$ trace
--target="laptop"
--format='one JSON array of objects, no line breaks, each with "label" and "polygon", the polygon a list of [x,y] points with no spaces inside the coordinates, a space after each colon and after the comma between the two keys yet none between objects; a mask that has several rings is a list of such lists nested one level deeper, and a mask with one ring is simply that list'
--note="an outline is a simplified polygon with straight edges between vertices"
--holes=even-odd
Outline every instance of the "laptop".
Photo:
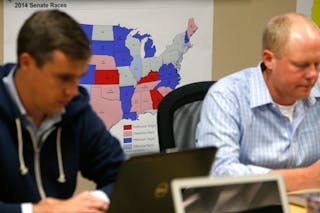
[{"label": "laptop", "polygon": [[208,177],[192,178],[174,179],[171,184],[172,188],[172,194],[176,213],[214,213],[229,212],[227,213],[244,212],[249,213],[254,212],[259,213],[263,212],[282,213],[289,213],[289,208],[284,181],[280,174],[266,174],[268,175],[232,177]]},{"label": "laptop", "polygon": [[138,213],[144,212],[161,213],[173,213],[174,211],[173,203],[171,195],[170,183],[172,179],[177,178],[200,176],[208,176],[210,172],[217,149],[214,147],[206,147],[167,153],[157,153],[131,157],[123,163],[118,174],[111,197],[111,202],[107,213],[119,213],[123,212]]}]

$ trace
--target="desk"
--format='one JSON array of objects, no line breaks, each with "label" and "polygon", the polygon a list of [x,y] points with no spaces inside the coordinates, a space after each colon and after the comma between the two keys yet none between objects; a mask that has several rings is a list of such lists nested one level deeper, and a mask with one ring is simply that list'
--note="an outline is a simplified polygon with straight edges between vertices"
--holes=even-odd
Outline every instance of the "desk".
[{"label": "desk", "polygon": [[307,210],[303,207],[297,205],[291,204],[290,205],[290,212],[293,213],[307,213]]}]

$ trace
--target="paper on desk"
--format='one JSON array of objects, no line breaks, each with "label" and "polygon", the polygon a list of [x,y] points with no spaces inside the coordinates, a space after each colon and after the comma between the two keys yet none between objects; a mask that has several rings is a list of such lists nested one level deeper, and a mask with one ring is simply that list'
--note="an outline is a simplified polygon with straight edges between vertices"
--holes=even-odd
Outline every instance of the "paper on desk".
[{"label": "paper on desk", "polygon": [[288,192],[288,195],[295,194],[304,194],[311,193],[320,192],[320,188],[313,188],[309,189],[297,190],[296,191]]},{"label": "paper on desk", "polygon": [[309,194],[312,193],[320,192],[320,188],[314,188],[310,189],[300,190],[289,192],[288,195],[288,200],[290,204],[292,204],[300,206],[307,207],[307,199]]}]

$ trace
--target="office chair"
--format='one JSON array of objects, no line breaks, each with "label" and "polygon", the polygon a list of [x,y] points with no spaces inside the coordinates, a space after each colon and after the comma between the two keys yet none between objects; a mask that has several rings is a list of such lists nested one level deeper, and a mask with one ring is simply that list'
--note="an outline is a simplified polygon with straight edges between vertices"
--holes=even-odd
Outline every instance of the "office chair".
[{"label": "office chair", "polygon": [[200,118],[200,112],[203,100],[207,92],[210,87],[216,81],[205,81],[201,82],[197,82],[188,84],[180,87],[172,91],[165,96],[160,102],[158,106],[157,119],[159,143],[160,148],[160,152],[164,152],[168,151],[173,148],[182,149],[187,149],[195,147],[195,132],[197,124]]}]

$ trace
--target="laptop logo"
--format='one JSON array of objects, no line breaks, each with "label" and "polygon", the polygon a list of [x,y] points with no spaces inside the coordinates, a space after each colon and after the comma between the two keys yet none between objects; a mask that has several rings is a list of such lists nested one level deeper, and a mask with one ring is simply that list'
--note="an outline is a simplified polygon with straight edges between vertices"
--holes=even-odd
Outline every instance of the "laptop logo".
[{"label": "laptop logo", "polygon": [[156,187],[154,191],[154,197],[158,199],[160,199],[164,197],[169,191],[169,183],[167,182],[162,182],[160,183],[159,183]]}]

